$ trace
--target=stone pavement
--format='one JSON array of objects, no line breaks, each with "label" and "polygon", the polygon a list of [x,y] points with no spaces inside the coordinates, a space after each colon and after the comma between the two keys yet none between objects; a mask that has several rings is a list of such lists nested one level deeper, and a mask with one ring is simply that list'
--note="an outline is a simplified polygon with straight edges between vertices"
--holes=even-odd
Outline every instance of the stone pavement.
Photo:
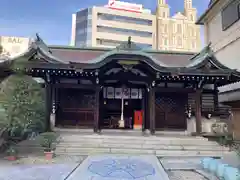
[{"label": "stone pavement", "polygon": [[169,179],[167,174],[158,160],[156,156],[148,155],[131,156],[129,155],[97,155],[95,156],[91,156],[86,159],[78,169],[71,174],[68,179],[71,180],[76,180],[80,177],[84,180],[142,180],[169,180]]},{"label": "stone pavement", "polygon": [[0,168],[2,167],[14,165],[35,165],[33,164],[37,165],[54,164],[66,164],[64,163],[71,164],[77,164],[83,161],[87,156],[71,156],[63,155],[54,157],[52,160],[46,160],[44,156],[40,155],[35,155],[31,154],[26,156],[21,156],[20,158],[15,161],[9,161],[3,158],[4,159],[0,159]]},{"label": "stone pavement", "polygon": [[[47,161],[42,157],[26,157],[13,164],[7,161],[1,160],[0,163],[0,180],[75,180],[79,179],[84,180],[118,180],[121,176],[121,180],[132,180],[130,179],[139,180],[153,180],[157,179],[168,180],[187,180],[191,179],[198,180],[217,180],[217,178],[208,174],[208,173],[202,171],[200,165],[200,158],[196,157],[197,158],[162,158],[158,160],[155,156],[150,155],[142,156],[112,155],[100,155],[98,156],[90,156],[87,158],[83,156],[65,156],[57,157],[51,161]],[[92,178],[88,179],[90,174]]]},{"label": "stone pavement", "polygon": [[0,170],[0,180],[65,180],[66,178],[77,165],[78,164],[50,164],[46,165],[14,165],[11,167],[1,167]]}]

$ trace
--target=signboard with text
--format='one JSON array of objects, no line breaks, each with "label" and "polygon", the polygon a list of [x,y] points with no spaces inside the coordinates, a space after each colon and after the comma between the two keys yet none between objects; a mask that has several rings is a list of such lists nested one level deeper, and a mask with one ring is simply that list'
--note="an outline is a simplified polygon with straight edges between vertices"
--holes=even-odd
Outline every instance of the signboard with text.
[{"label": "signboard with text", "polygon": [[109,8],[114,9],[128,11],[132,12],[136,12],[141,13],[143,10],[143,5],[139,4],[130,3],[121,1],[113,0],[109,0],[108,5]]},{"label": "signboard with text", "polygon": [[29,47],[30,42],[30,38],[17,37],[1,36],[0,37],[0,45],[2,49],[0,56],[9,57],[7,58],[12,58],[17,56],[25,52]]}]

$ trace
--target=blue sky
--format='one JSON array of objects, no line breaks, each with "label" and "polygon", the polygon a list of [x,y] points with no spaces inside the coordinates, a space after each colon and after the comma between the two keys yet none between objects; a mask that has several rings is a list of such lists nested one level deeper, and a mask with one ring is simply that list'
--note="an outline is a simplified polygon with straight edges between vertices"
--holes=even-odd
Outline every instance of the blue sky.
[{"label": "blue sky", "polygon": [[[49,44],[64,45],[68,45],[70,41],[71,31],[71,14],[82,8],[90,7],[95,5],[100,6],[107,4],[108,0],[42,0],[1,0],[0,13],[1,11],[0,22],[0,35],[17,36],[32,37],[35,33],[39,33],[42,38]],[[171,15],[177,12],[183,10],[183,0],[167,0],[167,1],[171,8]],[[193,6],[198,9],[198,16],[202,14],[206,9],[210,0],[193,0]],[[123,0],[127,2],[132,2],[136,3],[143,4],[145,8],[148,8],[152,10],[155,10],[157,0]]]}]

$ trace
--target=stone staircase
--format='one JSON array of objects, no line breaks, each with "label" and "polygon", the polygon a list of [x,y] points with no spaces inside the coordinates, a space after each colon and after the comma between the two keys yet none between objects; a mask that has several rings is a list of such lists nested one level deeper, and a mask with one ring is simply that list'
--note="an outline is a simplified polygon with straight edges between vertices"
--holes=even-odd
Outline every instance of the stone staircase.
[{"label": "stone staircase", "polygon": [[150,135],[144,136],[142,134],[121,132],[115,133],[104,133],[101,135],[90,133],[85,133],[77,132],[73,133],[61,132],[56,147],[56,154],[61,155],[78,155],[101,154],[99,153],[108,154],[110,153],[115,154],[153,154],[162,157],[221,157],[226,154],[230,153],[228,148],[221,146],[214,142],[202,137],[194,137],[188,136],[181,134],[164,134],[153,136]]}]

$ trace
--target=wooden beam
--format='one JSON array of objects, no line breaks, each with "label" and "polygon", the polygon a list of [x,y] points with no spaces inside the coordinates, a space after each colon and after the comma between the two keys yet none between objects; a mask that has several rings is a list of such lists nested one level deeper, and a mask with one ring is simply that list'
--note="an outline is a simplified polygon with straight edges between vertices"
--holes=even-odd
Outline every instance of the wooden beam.
[{"label": "wooden beam", "polygon": [[138,81],[142,82],[142,81],[146,82],[150,82],[150,78],[146,76],[138,76],[134,74],[130,73],[126,73],[122,72],[120,73],[119,73],[112,75],[104,76],[103,80],[102,78],[103,81],[108,80],[117,80],[122,81],[120,80],[127,81]]},{"label": "wooden beam", "polygon": [[82,89],[86,89],[95,90],[96,86],[94,85],[88,85],[78,84],[74,84],[68,83],[70,84],[66,83],[61,83],[53,85],[57,88],[69,88]]},{"label": "wooden beam", "polygon": [[155,92],[174,92],[189,93],[194,92],[194,89],[193,88],[189,89],[191,88],[187,89],[189,88],[166,88],[156,87],[155,90]]}]

